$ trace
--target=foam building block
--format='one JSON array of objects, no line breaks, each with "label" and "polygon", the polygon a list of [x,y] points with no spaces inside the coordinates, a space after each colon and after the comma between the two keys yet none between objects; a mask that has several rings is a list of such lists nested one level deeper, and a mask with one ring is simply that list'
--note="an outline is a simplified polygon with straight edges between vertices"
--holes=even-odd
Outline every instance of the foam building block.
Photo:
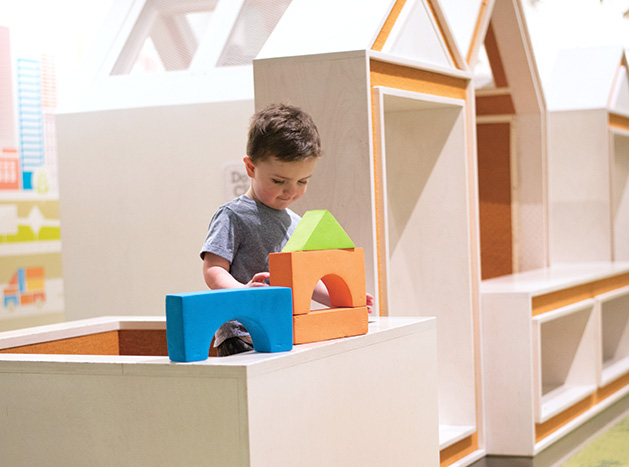
[{"label": "foam building block", "polygon": [[215,290],[166,295],[167,344],[169,357],[172,361],[181,362],[201,361],[208,358],[211,341],[218,328],[227,321],[234,319],[242,323],[250,333],[255,351],[263,352],[279,352],[291,350],[293,345],[293,329],[292,298],[291,289],[283,287],[259,287]]},{"label": "foam building block", "polygon": [[311,210],[306,212],[298,224],[295,230],[281,252],[304,251],[336,249],[344,249],[355,248],[354,243],[330,212],[326,210]]},{"label": "foam building block", "polygon": [[[362,248],[304,251],[273,253],[269,255],[269,267],[272,286],[291,287],[293,294],[293,320],[294,344],[305,343],[364,334],[368,332],[368,311],[366,303],[364,256]],[[323,281],[330,293],[331,309],[310,311],[312,293],[319,279]]]},{"label": "foam building block", "polygon": [[364,256],[362,247],[353,249],[306,251],[271,253],[269,259],[270,282],[272,286],[291,287],[293,294],[293,314],[297,315],[309,313],[310,309],[312,294],[318,281],[322,280],[326,286],[330,295],[331,307],[357,307],[366,305],[366,297]]}]

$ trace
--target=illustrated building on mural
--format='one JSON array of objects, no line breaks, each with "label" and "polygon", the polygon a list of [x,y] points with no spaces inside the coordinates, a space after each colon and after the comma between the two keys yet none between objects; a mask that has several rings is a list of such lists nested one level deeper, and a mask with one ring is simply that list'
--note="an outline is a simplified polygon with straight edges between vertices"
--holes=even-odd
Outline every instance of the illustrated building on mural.
[{"label": "illustrated building on mural", "polygon": [[0,25],[0,291],[3,297],[0,308],[0,319],[11,318],[13,325],[0,321],[0,327],[15,326],[15,319],[32,315],[64,312],[63,284],[61,274],[61,250],[57,174],[56,125],[55,121],[56,103],[56,86],[54,58],[46,55],[23,56],[19,44],[12,44],[10,28]]}]

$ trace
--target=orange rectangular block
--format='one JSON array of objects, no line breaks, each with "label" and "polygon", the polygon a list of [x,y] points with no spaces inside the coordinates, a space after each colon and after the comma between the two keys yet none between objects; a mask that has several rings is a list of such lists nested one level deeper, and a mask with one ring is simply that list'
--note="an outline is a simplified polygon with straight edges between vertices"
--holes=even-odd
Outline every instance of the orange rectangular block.
[{"label": "orange rectangular block", "polygon": [[301,344],[366,334],[368,331],[368,310],[366,306],[365,307],[347,308],[333,308],[321,310],[311,311],[307,314],[293,315],[293,344]]}]

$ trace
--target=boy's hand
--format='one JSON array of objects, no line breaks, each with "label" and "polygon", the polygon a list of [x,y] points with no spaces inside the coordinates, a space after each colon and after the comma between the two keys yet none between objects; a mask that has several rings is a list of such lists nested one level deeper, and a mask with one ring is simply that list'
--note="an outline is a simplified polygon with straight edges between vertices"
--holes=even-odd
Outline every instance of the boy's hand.
[{"label": "boy's hand", "polygon": [[270,278],[270,273],[268,272],[261,272],[256,274],[255,274],[251,280],[246,285],[246,287],[264,287],[269,285],[264,281]]},{"label": "boy's hand", "polygon": [[375,302],[374,303],[374,298],[371,294],[367,293],[366,294],[366,305],[368,309],[369,314],[370,313],[372,312],[372,308]]}]

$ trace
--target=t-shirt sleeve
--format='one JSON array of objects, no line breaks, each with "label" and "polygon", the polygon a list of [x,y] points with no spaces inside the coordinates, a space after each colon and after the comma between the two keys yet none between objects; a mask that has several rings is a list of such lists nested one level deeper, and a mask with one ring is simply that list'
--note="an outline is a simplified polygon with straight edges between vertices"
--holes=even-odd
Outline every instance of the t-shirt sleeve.
[{"label": "t-shirt sleeve", "polygon": [[202,260],[205,253],[208,252],[215,254],[225,259],[231,263],[233,261],[234,255],[238,247],[238,242],[235,225],[237,219],[233,212],[222,206],[215,214],[211,220],[206,238],[200,253]]}]

